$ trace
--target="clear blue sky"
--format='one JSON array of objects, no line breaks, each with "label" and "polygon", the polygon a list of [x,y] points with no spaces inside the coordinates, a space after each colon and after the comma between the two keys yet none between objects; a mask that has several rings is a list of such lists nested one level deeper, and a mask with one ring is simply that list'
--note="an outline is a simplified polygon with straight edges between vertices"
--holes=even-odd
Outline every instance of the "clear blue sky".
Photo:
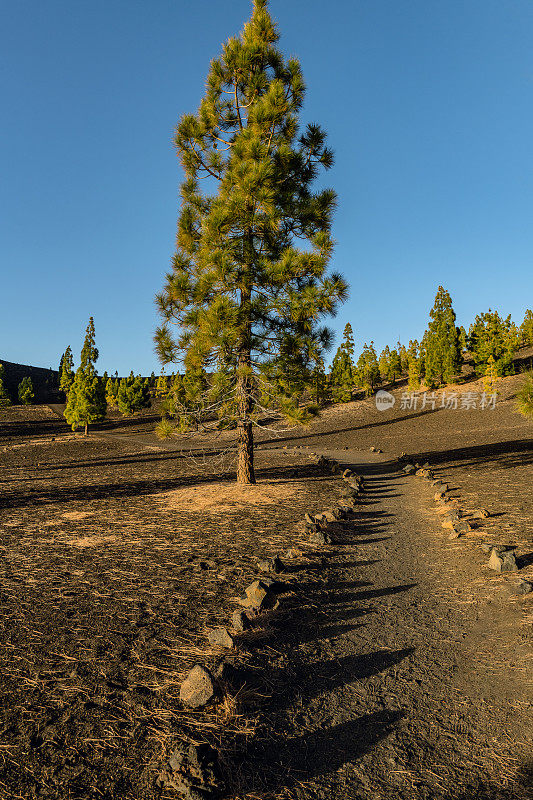
[{"label": "clear blue sky", "polygon": [[[529,0],[340,0],[271,0],[270,11],[280,26],[282,51],[300,58],[308,89],[302,120],[319,122],[326,130],[337,161],[326,180],[340,195],[333,233],[337,242],[333,265],[349,280],[352,295],[332,324],[339,333],[350,320],[358,348],[373,338],[377,348],[422,335],[438,284],[451,292],[459,323],[469,325],[476,313],[493,307],[521,322],[525,308],[533,306],[533,3]],[[151,345],[157,319],[152,298],[161,287],[173,250],[181,173],[172,143],[173,128],[182,113],[196,111],[211,58],[219,53],[221,42],[240,30],[251,11],[248,0],[222,4],[217,0],[13,0],[3,3],[0,48],[1,125],[0,238],[1,275],[0,356],[4,359],[54,368],[68,343],[78,358],[89,315],[95,317],[100,372],[160,371]]]}]

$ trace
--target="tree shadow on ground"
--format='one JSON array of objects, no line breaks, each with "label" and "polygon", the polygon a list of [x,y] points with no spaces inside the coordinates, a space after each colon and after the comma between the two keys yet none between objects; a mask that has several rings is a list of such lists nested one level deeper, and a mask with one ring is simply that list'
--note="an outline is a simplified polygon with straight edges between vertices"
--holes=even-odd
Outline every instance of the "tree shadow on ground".
[{"label": "tree shadow on ground", "polygon": [[[211,474],[180,475],[174,478],[127,480],[91,484],[47,487],[33,490],[21,489],[4,492],[0,501],[0,508],[16,508],[37,505],[81,501],[85,502],[113,497],[136,497],[146,495],[154,495],[182,488],[188,488],[200,485],[234,482],[236,478],[235,472],[229,470]],[[304,480],[325,481],[331,480],[331,476],[324,476],[315,464],[295,467],[272,467],[256,470],[256,475],[259,480],[283,479],[288,482]]]},{"label": "tree shadow on ground", "polygon": [[533,439],[515,440],[436,451],[428,451],[411,454],[411,458],[416,461],[427,461],[433,466],[445,464],[447,469],[451,469],[468,465],[472,466],[485,464],[490,461],[498,461],[498,466],[510,468],[533,464]]}]

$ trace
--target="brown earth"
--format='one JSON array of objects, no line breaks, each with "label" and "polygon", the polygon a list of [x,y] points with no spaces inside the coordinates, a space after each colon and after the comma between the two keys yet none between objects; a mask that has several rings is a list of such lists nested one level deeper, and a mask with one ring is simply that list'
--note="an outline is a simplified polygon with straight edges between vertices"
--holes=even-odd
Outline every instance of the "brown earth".
[{"label": "brown earth", "polygon": [[[531,595],[520,598],[511,593],[517,576],[499,576],[488,569],[479,541],[516,544],[521,576],[533,577],[532,427],[512,412],[518,377],[502,380],[495,410],[401,410],[400,389],[394,411],[378,412],[372,400],[329,409],[311,428],[259,435],[257,503],[232,483],[231,437],[157,442],[150,415],[109,422],[89,439],[73,435],[52,410],[9,408],[0,430],[2,468],[0,591],[3,612],[0,648],[0,798],[177,798],[176,791],[155,789],[155,781],[173,747],[182,740],[210,740],[222,748],[228,797],[405,800],[531,798]],[[206,628],[228,623],[236,598],[257,574],[256,560],[297,544],[304,554],[290,562],[280,609],[262,617],[230,656],[235,668],[226,701],[201,712],[185,712],[178,699],[180,679],[196,661],[215,668],[224,651],[207,646]],[[339,498],[340,480],[321,473],[300,448],[334,453],[366,474],[369,488],[352,521],[337,532],[336,546],[310,549],[300,522],[305,511],[320,511]],[[467,510],[487,506],[492,515],[466,537],[450,542],[440,524],[428,483],[399,474],[396,458],[402,450],[432,464]],[[385,453],[361,457],[372,445]],[[481,391],[474,383],[457,391]]]}]

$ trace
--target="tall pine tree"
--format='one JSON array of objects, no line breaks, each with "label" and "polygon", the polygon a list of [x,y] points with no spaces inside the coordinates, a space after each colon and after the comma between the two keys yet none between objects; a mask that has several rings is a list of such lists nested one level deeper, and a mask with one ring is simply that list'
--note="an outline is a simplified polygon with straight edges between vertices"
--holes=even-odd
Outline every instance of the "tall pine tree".
[{"label": "tall pine tree", "polygon": [[[329,233],[336,197],[332,190],[310,191],[320,167],[329,168],[333,162],[332,152],[325,146],[325,133],[314,123],[298,136],[298,116],[306,90],[297,59],[285,60],[275,45],[280,36],[267,10],[266,0],[255,0],[252,16],[239,36],[227,40],[220,57],[211,62],[206,91],[197,113],[181,117],[174,140],[186,176],[181,188],[182,205],[178,224],[177,247],[170,273],[156,303],[165,323],[155,333],[156,350],[162,364],[183,361],[187,370],[205,369],[209,373],[223,365],[226,383],[225,414],[238,425],[237,481],[254,484],[253,449],[253,426],[258,417],[260,397],[292,419],[304,422],[306,415],[292,392],[278,382],[277,364],[300,372],[310,382],[313,364],[330,341],[331,333],[319,325],[320,317],[333,313],[348,291],[341,276],[325,274],[334,244]],[[170,334],[171,324],[176,322],[182,332],[177,340]]]},{"label": "tall pine tree", "polygon": [[354,347],[353,332],[351,324],[347,323],[343,332],[343,340],[334,357],[330,375],[330,388],[333,400],[336,402],[349,402],[352,398],[352,394],[354,383],[354,365],[353,361]]},{"label": "tall pine tree", "polygon": [[378,361],[373,341],[369,345],[365,343],[361,354],[357,363],[357,372],[359,380],[364,389],[367,396],[371,395],[381,378],[380,374]]},{"label": "tall pine tree", "polygon": [[73,357],[71,349],[69,344],[61,359],[61,371],[59,377],[59,388],[68,396],[69,391],[74,381],[75,374],[73,369],[74,365]]},{"label": "tall pine tree", "polygon": [[453,377],[459,372],[462,361],[459,331],[455,324],[456,316],[452,306],[451,296],[443,287],[439,285],[434,304],[430,312],[430,320],[424,336],[425,364],[425,382],[431,388],[450,383]]},{"label": "tall pine tree", "polygon": [[95,330],[92,316],[87,327],[85,338],[81,353],[80,365],[76,373],[68,394],[68,400],[64,415],[67,421],[75,431],[78,427],[84,427],[85,435],[87,435],[89,425],[104,419],[107,406],[105,392],[105,385],[99,380],[95,365],[99,354],[95,344]]}]

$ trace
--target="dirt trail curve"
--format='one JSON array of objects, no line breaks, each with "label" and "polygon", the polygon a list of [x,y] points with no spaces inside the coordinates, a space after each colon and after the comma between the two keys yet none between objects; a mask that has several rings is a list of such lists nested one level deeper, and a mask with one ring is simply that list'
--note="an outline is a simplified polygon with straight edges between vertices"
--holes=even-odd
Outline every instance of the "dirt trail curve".
[{"label": "dirt trail curve", "polygon": [[532,797],[531,649],[520,633],[520,601],[494,585],[483,553],[474,542],[448,541],[432,512],[432,494],[428,483],[400,474],[397,463],[376,454],[321,450],[366,475],[368,491],[345,541],[333,549],[314,589],[302,587],[307,599],[297,626],[280,627],[271,645],[280,653],[280,663],[271,662],[270,683],[272,697],[266,708],[269,734],[258,736],[248,755],[250,796],[323,800],[433,800],[466,798],[523,800]]}]

